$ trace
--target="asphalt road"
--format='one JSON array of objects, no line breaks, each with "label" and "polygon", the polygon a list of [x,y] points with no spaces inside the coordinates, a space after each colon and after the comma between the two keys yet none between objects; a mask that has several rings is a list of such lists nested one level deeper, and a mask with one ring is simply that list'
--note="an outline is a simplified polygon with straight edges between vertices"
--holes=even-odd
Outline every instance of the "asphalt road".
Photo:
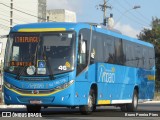
[{"label": "asphalt road", "polygon": [[[114,119],[122,120],[127,119],[133,119],[140,120],[138,119],[147,120],[152,120],[152,119],[156,120],[160,119],[160,103],[142,103],[144,104],[139,104],[137,112],[121,112],[119,107],[108,106],[102,107],[97,107],[97,110],[93,113],[90,115],[81,115],[78,108],[74,109],[62,108],[53,107],[53,108],[42,109],[40,115],[41,113],[42,118],[36,118],[39,119],[50,119],[75,120],[105,120],[110,118],[111,120]],[[9,108],[5,109],[0,108],[0,120],[2,119],[2,112],[9,112],[17,114],[17,113],[26,114],[27,114],[27,112],[25,108]],[[22,118],[18,117],[13,118],[16,119],[22,119]],[[23,119],[24,120],[29,118],[24,118]],[[14,119],[12,118],[11,118],[12,120]],[[7,120],[9,119],[8,117]]]}]

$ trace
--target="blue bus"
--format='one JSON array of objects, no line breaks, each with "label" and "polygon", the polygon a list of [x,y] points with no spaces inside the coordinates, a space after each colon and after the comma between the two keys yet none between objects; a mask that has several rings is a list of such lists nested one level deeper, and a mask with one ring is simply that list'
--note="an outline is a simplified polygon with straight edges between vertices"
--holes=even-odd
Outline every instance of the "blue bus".
[{"label": "blue bus", "polygon": [[70,108],[79,107],[81,114],[88,114],[96,110],[96,106],[104,106],[111,105],[120,107],[122,111],[136,111],[139,101],[152,100],[154,96],[155,84],[155,56],[154,47],[152,44],[125,36],[119,33],[106,29],[102,26],[96,24],[82,23],[67,23],[52,22],[48,23],[36,23],[20,25],[17,25],[12,28],[8,37],[8,41],[6,46],[6,50],[4,66],[4,96],[5,104],[10,105],[26,105],[28,112],[40,112],[42,107],[58,106],[72,107]]}]

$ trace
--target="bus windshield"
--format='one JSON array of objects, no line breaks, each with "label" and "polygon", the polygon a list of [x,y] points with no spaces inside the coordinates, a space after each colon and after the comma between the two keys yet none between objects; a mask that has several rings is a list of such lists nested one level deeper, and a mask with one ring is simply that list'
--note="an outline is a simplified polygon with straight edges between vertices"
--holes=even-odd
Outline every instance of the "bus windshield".
[{"label": "bus windshield", "polygon": [[50,33],[44,32],[46,33],[11,33],[8,40],[7,45],[5,58],[4,71],[12,73],[17,75],[30,76],[42,76],[58,74],[70,71],[74,69],[74,60],[75,52],[74,54],[75,44],[75,33],[73,32],[54,32]]}]

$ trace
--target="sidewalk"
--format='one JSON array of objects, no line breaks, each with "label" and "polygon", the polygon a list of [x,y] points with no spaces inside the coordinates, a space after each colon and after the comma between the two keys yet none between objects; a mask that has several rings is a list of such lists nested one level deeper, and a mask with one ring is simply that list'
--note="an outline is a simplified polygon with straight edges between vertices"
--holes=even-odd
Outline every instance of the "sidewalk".
[{"label": "sidewalk", "polygon": [[160,103],[160,101],[145,101],[147,102],[143,102],[146,103]]},{"label": "sidewalk", "polygon": [[26,106],[22,105],[0,105],[0,109],[9,108],[26,108]]},{"label": "sidewalk", "polygon": [[[26,106],[24,105],[0,105],[0,109],[11,108],[26,108]],[[160,101],[147,101],[145,102],[141,102],[138,104],[145,104],[148,103],[146,104],[159,103],[160,105]]]}]

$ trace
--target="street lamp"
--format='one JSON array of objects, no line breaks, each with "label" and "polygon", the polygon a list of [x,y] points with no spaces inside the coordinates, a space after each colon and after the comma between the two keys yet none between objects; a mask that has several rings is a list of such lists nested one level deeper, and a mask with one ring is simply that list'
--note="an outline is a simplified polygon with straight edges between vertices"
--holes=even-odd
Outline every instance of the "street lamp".
[{"label": "street lamp", "polygon": [[139,5],[135,5],[134,7],[125,11],[116,22],[116,23],[115,26],[125,14],[132,10],[138,9],[141,8]]},{"label": "street lamp", "polygon": [[138,4],[136,7],[136,5],[131,9],[136,9],[141,8]]}]

